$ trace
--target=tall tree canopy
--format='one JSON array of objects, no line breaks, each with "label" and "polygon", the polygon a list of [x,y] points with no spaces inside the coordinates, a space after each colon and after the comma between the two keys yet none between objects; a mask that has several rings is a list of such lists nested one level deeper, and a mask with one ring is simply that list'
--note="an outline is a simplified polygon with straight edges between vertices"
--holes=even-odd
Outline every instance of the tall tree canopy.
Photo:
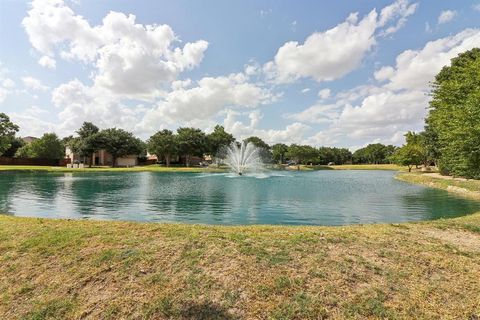
[{"label": "tall tree canopy", "polygon": [[431,140],[436,144],[433,149],[439,151],[439,168],[446,173],[473,178],[480,178],[480,48],[475,48],[452,59],[450,66],[445,66],[435,78],[427,121],[427,131],[437,140]]},{"label": "tall tree canopy", "polygon": [[147,148],[150,154],[155,154],[160,161],[164,157],[166,164],[168,168],[170,165],[171,156],[177,154],[178,151],[176,137],[173,132],[167,129],[162,130],[158,132],[151,136],[147,142]]},{"label": "tall tree canopy", "polygon": [[205,133],[199,129],[193,128],[178,128],[177,131],[177,143],[179,151],[181,155],[185,156],[186,160],[186,166],[190,166],[192,156],[202,156],[207,150],[207,139]]},{"label": "tall tree canopy", "polygon": [[392,145],[385,145],[378,143],[374,144],[370,144],[363,148],[356,150],[353,155],[353,162],[358,163],[378,164],[385,163],[389,163],[389,158],[393,153],[395,151],[395,147]]},{"label": "tall tree canopy", "polygon": [[208,147],[208,151],[211,155],[216,156],[221,149],[229,145],[236,140],[235,139],[232,134],[225,131],[224,127],[220,125],[216,125],[213,132],[208,135],[207,136]]},{"label": "tall tree canopy", "polygon": [[91,168],[92,162],[92,155],[97,151],[101,149],[102,145],[102,138],[99,132],[99,128],[92,123],[88,122],[84,122],[81,128],[77,130],[78,137],[74,138],[68,139],[67,145],[75,152],[81,156],[87,159],[87,162]]},{"label": "tall tree canopy", "polygon": [[99,136],[100,144],[101,148],[105,150],[112,155],[112,165],[114,168],[117,164],[117,158],[132,155],[140,155],[144,151],[145,145],[140,139],[136,138],[133,134],[122,129],[110,128],[111,129],[106,129],[99,132],[100,138]]},{"label": "tall tree canopy", "polygon": [[285,157],[288,151],[288,146],[284,144],[280,143],[273,145],[271,150],[272,152],[272,156],[273,160],[281,164],[284,163]]},{"label": "tall tree canopy", "polygon": [[270,146],[260,138],[256,136],[252,136],[247,138],[243,141],[246,143],[252,143],[257,147],[265,150],[269,150],[270,148]]},{"label": "tall tree canopy", "polygon": [[42,137],[30,143],[25,145],[18,149],[15,156],[17,157],[30,158],[54,159],[56,160],[63,159],[65,155],[65,147],[62,141],[58,137],[55,133],[45,133]]},{"label": "tall tree canopy", "polygon": [[19,128],[19,127],[12,122],[11,122],[9,117],[4,113],[0,113],[0,156],[8,149],[10,148],[12,142],[16,132],[18,132]]}]

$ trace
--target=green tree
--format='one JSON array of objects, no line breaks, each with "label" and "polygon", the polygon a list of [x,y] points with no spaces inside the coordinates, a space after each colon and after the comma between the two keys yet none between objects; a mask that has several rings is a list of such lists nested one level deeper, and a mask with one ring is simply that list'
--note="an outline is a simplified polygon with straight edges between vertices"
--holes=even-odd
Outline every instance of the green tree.
[{"label": "green tree", "polygon": [[438,163],[442,172],[469,178],[480,178],[480,48],[474,48],[452,59],[450,66],[445,66],[436,76],[432,88],[432,97],[426,122],[428,129],[437,140],[436,145],[439,155]]},{"label": "green tree", "polygon": [[34,158],[34,156],[31,148],[31,144],[26,144],[16,150],[14,157],[19,158]]},{"label": "green tree", "polygon": [[151,136],[147,142],[147,148],[150,154],[156,155],[159,160],[163,158],[165,159],[166,165],[168,167],[170,166],[171,156],[175,155],[178,152],[176,138],[172,131],[165,129],[166,130],[159,131]]},{"label": "green tree", "polygon": [[318,150],[311,146],[305,145],[301,145],[293,144],[288,147],[288,150],[286,155],[289,159],[294,160],[297,164],[297,169],[300,170],[300,164],[304,163],[303,164],[315,161],[316,158],[318,158]]},{"label": "green tree", "polygon": [[18,149],[19,149],[25,145],[25,143],[21,138],[17,137],[12,137],[10,143],[10,147],[6,150],[4,151],[3,156],[8,157],[14,157]]},{"label": "green tree", "polygon": [[186,166],[189,167],[191,163],[191,156],[202,156],[208,150],[206,134],[199,129],[193,128],[177,128],[177,141],[178,149],[180,154],[185,156],[186,162]]},{"label": "green tree", "polygon": [[133,134],[122,129],[112,128],[103,130],[98,133],[97,141],[102,149],[104,149],[112,155],[112,165],[114,168],[117,164],[117,158],[132,155],[140,155],[144,151],[145,147],[144,143],[140,139],[136,138]]},{"label": "green tree", "polygon": [[4,152],[10,148],[13,139],[16,132],[18,132],[19,128],[19,127],[12,122],[11,122],[9,117],[4,113],[0,113],[0,156],[4,154]]},{"label": "green tree", "polygon": [[208,151],[212,156],[216,156],[221,149],[230,145],[235,139],[232,134],[226,132],[223,126],[216,125],[213,132],[207,135]]},{"label": "green tree", "polygon": [[56,160],[63,159],[65,155],[65,148],[62,142],[55,133],[45,133],[41,138],[34,141],[29,144],[25,145],[17,150],[16,156],[19,157],[31,158],[54,159]]},{"label": "green tree", "polygon": [[280,143],[276,143],[278,144],[273,145],[271,151],[272,149],[272,159],[281,164],[283,164],[285,159],[285,155],[287,154],[288,150],[288,146],[284,144]]},{"label": "green tree", "polygon": [[84,158],[88,159],[89,168],[92,166],[92,160],[93,154],[97,151],[101,149],[102,139],[101,135],[99,133],[99,128],[90,122],[84,122],[82,126],[76,131],[79,137],[71,139],[69,145],[70,148]]},{"label": "green tree", "polygon": [[252,143],[257,147],[265,150],[269,150],[270,148],[270,146],[260,138],[256,136],[252,136],[247,138],[244,140],[244,143]]},{"label": "green tree", "polygon": [[400,148],[395,151],[391,157],[392,162],[399,165],[403,166],[407,166],[410,173],[413,166],[417,166],[422,163],[424,154],[422,148],[417,144],[406,144]]}]

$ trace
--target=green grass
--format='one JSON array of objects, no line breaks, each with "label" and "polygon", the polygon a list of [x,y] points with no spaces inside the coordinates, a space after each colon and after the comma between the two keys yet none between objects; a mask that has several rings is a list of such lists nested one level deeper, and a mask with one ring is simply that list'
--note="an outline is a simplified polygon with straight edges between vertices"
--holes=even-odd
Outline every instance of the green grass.
[{"label": "green grass", "polygon": [[322,165],[309,165],[291,166],[287,168],[290,170],[296,170],[300,169],[300,171],[304,171],[327,170],[381,170],[402,171],[406,171],[408,168],[400,166],[393,164],[352,164],[350,165],[346,164],[344,165],[334,165],[330,166]]},{"label": "green grass", "polygon": [[63,167],[37,166],[20,166],[0,165],[0,171],[8,171],[29,172],[27,171],[36,172],[223,172],[226,170],[222,168],[210,167],[202,168],[204,167],[167,167],[159,165],[153,165],[132,167],[128,168],[124,167],[120,168],[102,167],[96,167],[80,169],[75,169]]},{"label": "green grass", "polygon": [[0,216],[0,319],[320,319],[475,319],[480,313],[480,213],[459,218],[416,223],[367,225],[338,227],[242,226],[237,227],[100,221],[60,220]]},{"label": "green grass", "polygon": [[413,183],[425,185],[431,187],[445,190],[468,197],[476,199],[480,199],[480,180],[473,180],[447,179],[426,175],[428,174],[414,173],[403,173],[396,176],[397,179],[408,182]]}]

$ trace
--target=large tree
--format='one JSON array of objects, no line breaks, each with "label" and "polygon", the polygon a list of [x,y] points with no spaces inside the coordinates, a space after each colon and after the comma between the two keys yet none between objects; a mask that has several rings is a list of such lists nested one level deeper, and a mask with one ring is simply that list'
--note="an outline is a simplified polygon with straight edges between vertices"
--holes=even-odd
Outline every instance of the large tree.
[{"label": "large tree", "polygon": [[71,149],[79,154],[83,157],[86,158],[89,165],[91,168],[92,162],[93,154],[97,151],[101,149],[102,140],[99,132],[99,128],[90,122],[84,122],[83,125],[75,132],[78,134],[78,138],[74,138],[69,141],[69,145]]},{"label": "large tree", "polygon": [[424,154],[422,148],[417,144],[406,144],[395,151],[390,157],[391,161],[396,164],[403,166],[407,166],[410,173],[413,166],[417,166],[423,162]]},{"label": "large tree", "polygon": [[25,142],[19,137],[12,137],[10,140],[10,146],[8,149],[4,151],[3,156],[8,157],[14,157],[18,149],[19,149],[25,145]]},{"label": "large tree", "polygon": [[280,143],[276,143],[278,144],[273,145],[271,150],[272,152],[272,159],[281,164],[283,164],[285,159],[285,155],[287,154],[288,150],[288,146],[284,144]]},{"label": "large tree", "polygon": [[436,141],[435,149],[439,151],[439,166],[442,172],[470,178],[480,178],[480,48],[475,48],[452,59],[450,66],[445,66],[437,75],[433,83],[432,98],[427,119],[427,127],[431,132]]},{"label": "large tree", "polygon": [[140,155],[144,151],[145,145],[141,140],[137,138],[131,133],[121,129],[113,128],[109,128],[111,129],[106,129],[99,132],[99,143],[102,149],[104,149],[111,154],[112,158],[112,165],[114,168],[117,164],[117,158],[132,155]]},{"label": "large tree", "polygon": [[252,136],[247,138],[244,140],[244,143],[251,143],[255,145],[257,147],[266,150],[270,150],[270,146],[260,138],[256,136]]},{"label": "large tree", "polygon": [[179,153],[185,157],[186,161],[186,166],[189,167],[191,163],[191,156],[203,156],[204,153],[207,152],[207,139],[205,133],[199,129],[193,128],[188,128],[177,128],[177,142]]},{"label": "large tree", "polygon": [[12,122],[11,122],[9,117],[4,113],[0,113],[0,156],[8,149],[10,148],[13,139],[16,132],[18,132],[19,128],[19,127]]},{"label": "large tree", "polygon": [[208,135],[207,134],[208,151],[212,156],[216,156],[222,148],[230,145],[235,139],[232,134],[225,131],[224,127],[220,125],[216,125],[213,132]]},{"label": "large tree", "polygon": [[165,159],[166,165],[168,167],[170,166],[171,156],[175,155],[178,151],[176,137],[173,132],[167,129],[162,130],[158,132],[151,136],[147,142],[147,148],[150,154],[156,155],[159,160],[163,158]]},{"label": "large tree", "polygon": [[62,141],[58,137],[55,133],[46,133],[39,139],[35,140],[29,144],[27,144],[18,149],[15,155],[16,157],[27,158],[55,159],[56,160],[63,159],[65,155],[65,147]]}]

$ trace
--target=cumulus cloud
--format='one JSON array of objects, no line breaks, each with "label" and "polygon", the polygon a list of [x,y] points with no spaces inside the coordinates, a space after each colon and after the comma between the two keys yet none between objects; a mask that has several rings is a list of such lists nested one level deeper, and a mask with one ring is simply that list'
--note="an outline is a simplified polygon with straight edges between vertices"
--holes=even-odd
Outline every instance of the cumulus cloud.
[{"label": "cumulus cloud", "polygon": [[385,66],[375,73],[375,78],[380,81],[389,80],[387,87],[393,89],[426,89],[429,85],[429,81],[433,80],[435,75],[440,71],[442,67],[449,64],[451,59],[460,53],[471,49],[480,46],[480,29],[466,29],[460,33],[433,41],[428,42],[421,50],[407,50],[396,57],[396,66]]},{"label": "cumulus cloud", "polygon": [[403,134],[409,130],[422,130],[429,100],[429,83],[444,65],[449,65],[450,59],[465,51],[480,46],[480,30],[474,29],[467,29],[457,34],[426,43],[423,48],[416,50],[407,50],[398,55],[395,66],[384,66],[373,73],[379,84],[364,85],[340,92],[333,97],[330,104],[324,104],[320,102],[298,113],[283,115],[285,117],[305,123],[329,124],[327,128],[321,131],[320,137],[342,137],[352,141],[363,141],[401,144],[403,140]]},{"label": "cumulus cloud", "polygon": [[321,89],[318,93],[318,97],[323,100],[324,99],[325,99],[329,98],[331,94],[331,90],[327,88],[323,89]]},{"label": "cumulus cloud", "polygon": [[[146,125],[163,121],[167,121],[171,123],[182,121],[191,121],[195,119],[206,119],[216,115],[221,111],[228,107],[255,108],[264,104],[270,103],[277,98],[269,90],[252,83],[247,82],[247,77],[242,73],[227,76],[213,77],[205,77],[199,80],[195,86],[185,88],[183,83],[175,85],[175,89],[167,94],[164,100],[160,101],[157,108],[148,112],[145,119]],[[192,84],[188,82],[189,87]]]},{"label": "cumulus cloud", "polygon": [[257,136],[259,137],[269,144],[280,143],[302,143],[305,135],[311,128],[304,124],[297,122],[288,125],[283,129],[262,129],[258,128],[260,121],[263,116],[258,110],[247,113],[248,123],[244,123],[238,119],[238,116],[243,115],[238,111],[228,110],[224,121],[224,125],[227,131],[231,132],[238,139],[242,140],[251,136]]},{"label": "cumulus cloud", "polygon": [[9,94],[12,93],[12,90],[15,86],[15,82],[7,76],[8,72],[9,71],[5,68],[4,68],[2,63],[0,61],[0,104],[3,103]]},{"label": "cumulus cloud", "polygon": [[438,24],[443,24],[451,21],[457,16],[457,12],[453,10],[446,10],[441,12],[438,18]]},{"label": "cumulus cloud", "polygon": [[301,78],[311,78],[319,82],[338,79],[359,67],[365,56],[375,46],[377,33],[390,34],[396,31],[404,25],[407,17],[415,12],[418,4],[411,4],[407,1],[399,0],[382,9],[379,15],[375,9],[361,19],[357,13],[351,13],[344,22],[324,32],[315,32],[308,37],[302,45],[296,41],[287,42],[279,48],[273,60],[264,65],[264,71],[270,78],[279,83],[288,83]]},{"label": "cumulus cloud", "polygon": [[47,68],[54,69],[56,68],[56,60],[46,55],[43,55],[38,61],[39,65],[40,65]]},{"label": "cumulus cloud", "polygon": [[286,114],[285,113],[284,118],[289,119],[293,119],[305,123],[330,123],[337,119],[339,115],[339,106],[335,104],[316,104],[298,113]]},{"label": "cumulus cloud", "polygon": [[102,87],[118,95],[135,98],[148,99],[162,94],[163,85],[176,79],[179,73],[197,66],[203,58],[204,53],[208,46],[207,42],[202,40],[187,43],[182,47],[173,47],[179,41],[169,25],[144,25],[136,23],[136,16],[115,12],[109,12],[103,19],[101,24],[97,26],[91,26],[87,20],[78,15],[61,0],[34,0],[28,13],[22,22],[32,46],[44,56],[40,59],[39,63],[46,66],[54,66],[53,57],[57,55],[64,59],[81,61],[95,68],[93,79],[96,86]]},{"label": "cumulus cloud", "polygon": [[52,93],[52,101],[56,107],[61,109],[58,116],[60,121],[58,128],[61,132],[71,133],[79,128],[84,121],[90,121],[96,123],[100,128],[113,127],[120,127],[138,133],[143,131],[137,126],[146,110],[141,106],[137,107],[128,106],[116,97],[111,95],[108,91],[102,88],[84,86],[79,80],[75,79],[54,89]]},{"label": "cumulus cloud", "polygon": [[42,84],[42,83],[40,80],[30,76],[26,76],[28,77],[22,77],[22,81],[24,85],[27,89],[42,91],[45,91],[49,89],[49,87]]}]

